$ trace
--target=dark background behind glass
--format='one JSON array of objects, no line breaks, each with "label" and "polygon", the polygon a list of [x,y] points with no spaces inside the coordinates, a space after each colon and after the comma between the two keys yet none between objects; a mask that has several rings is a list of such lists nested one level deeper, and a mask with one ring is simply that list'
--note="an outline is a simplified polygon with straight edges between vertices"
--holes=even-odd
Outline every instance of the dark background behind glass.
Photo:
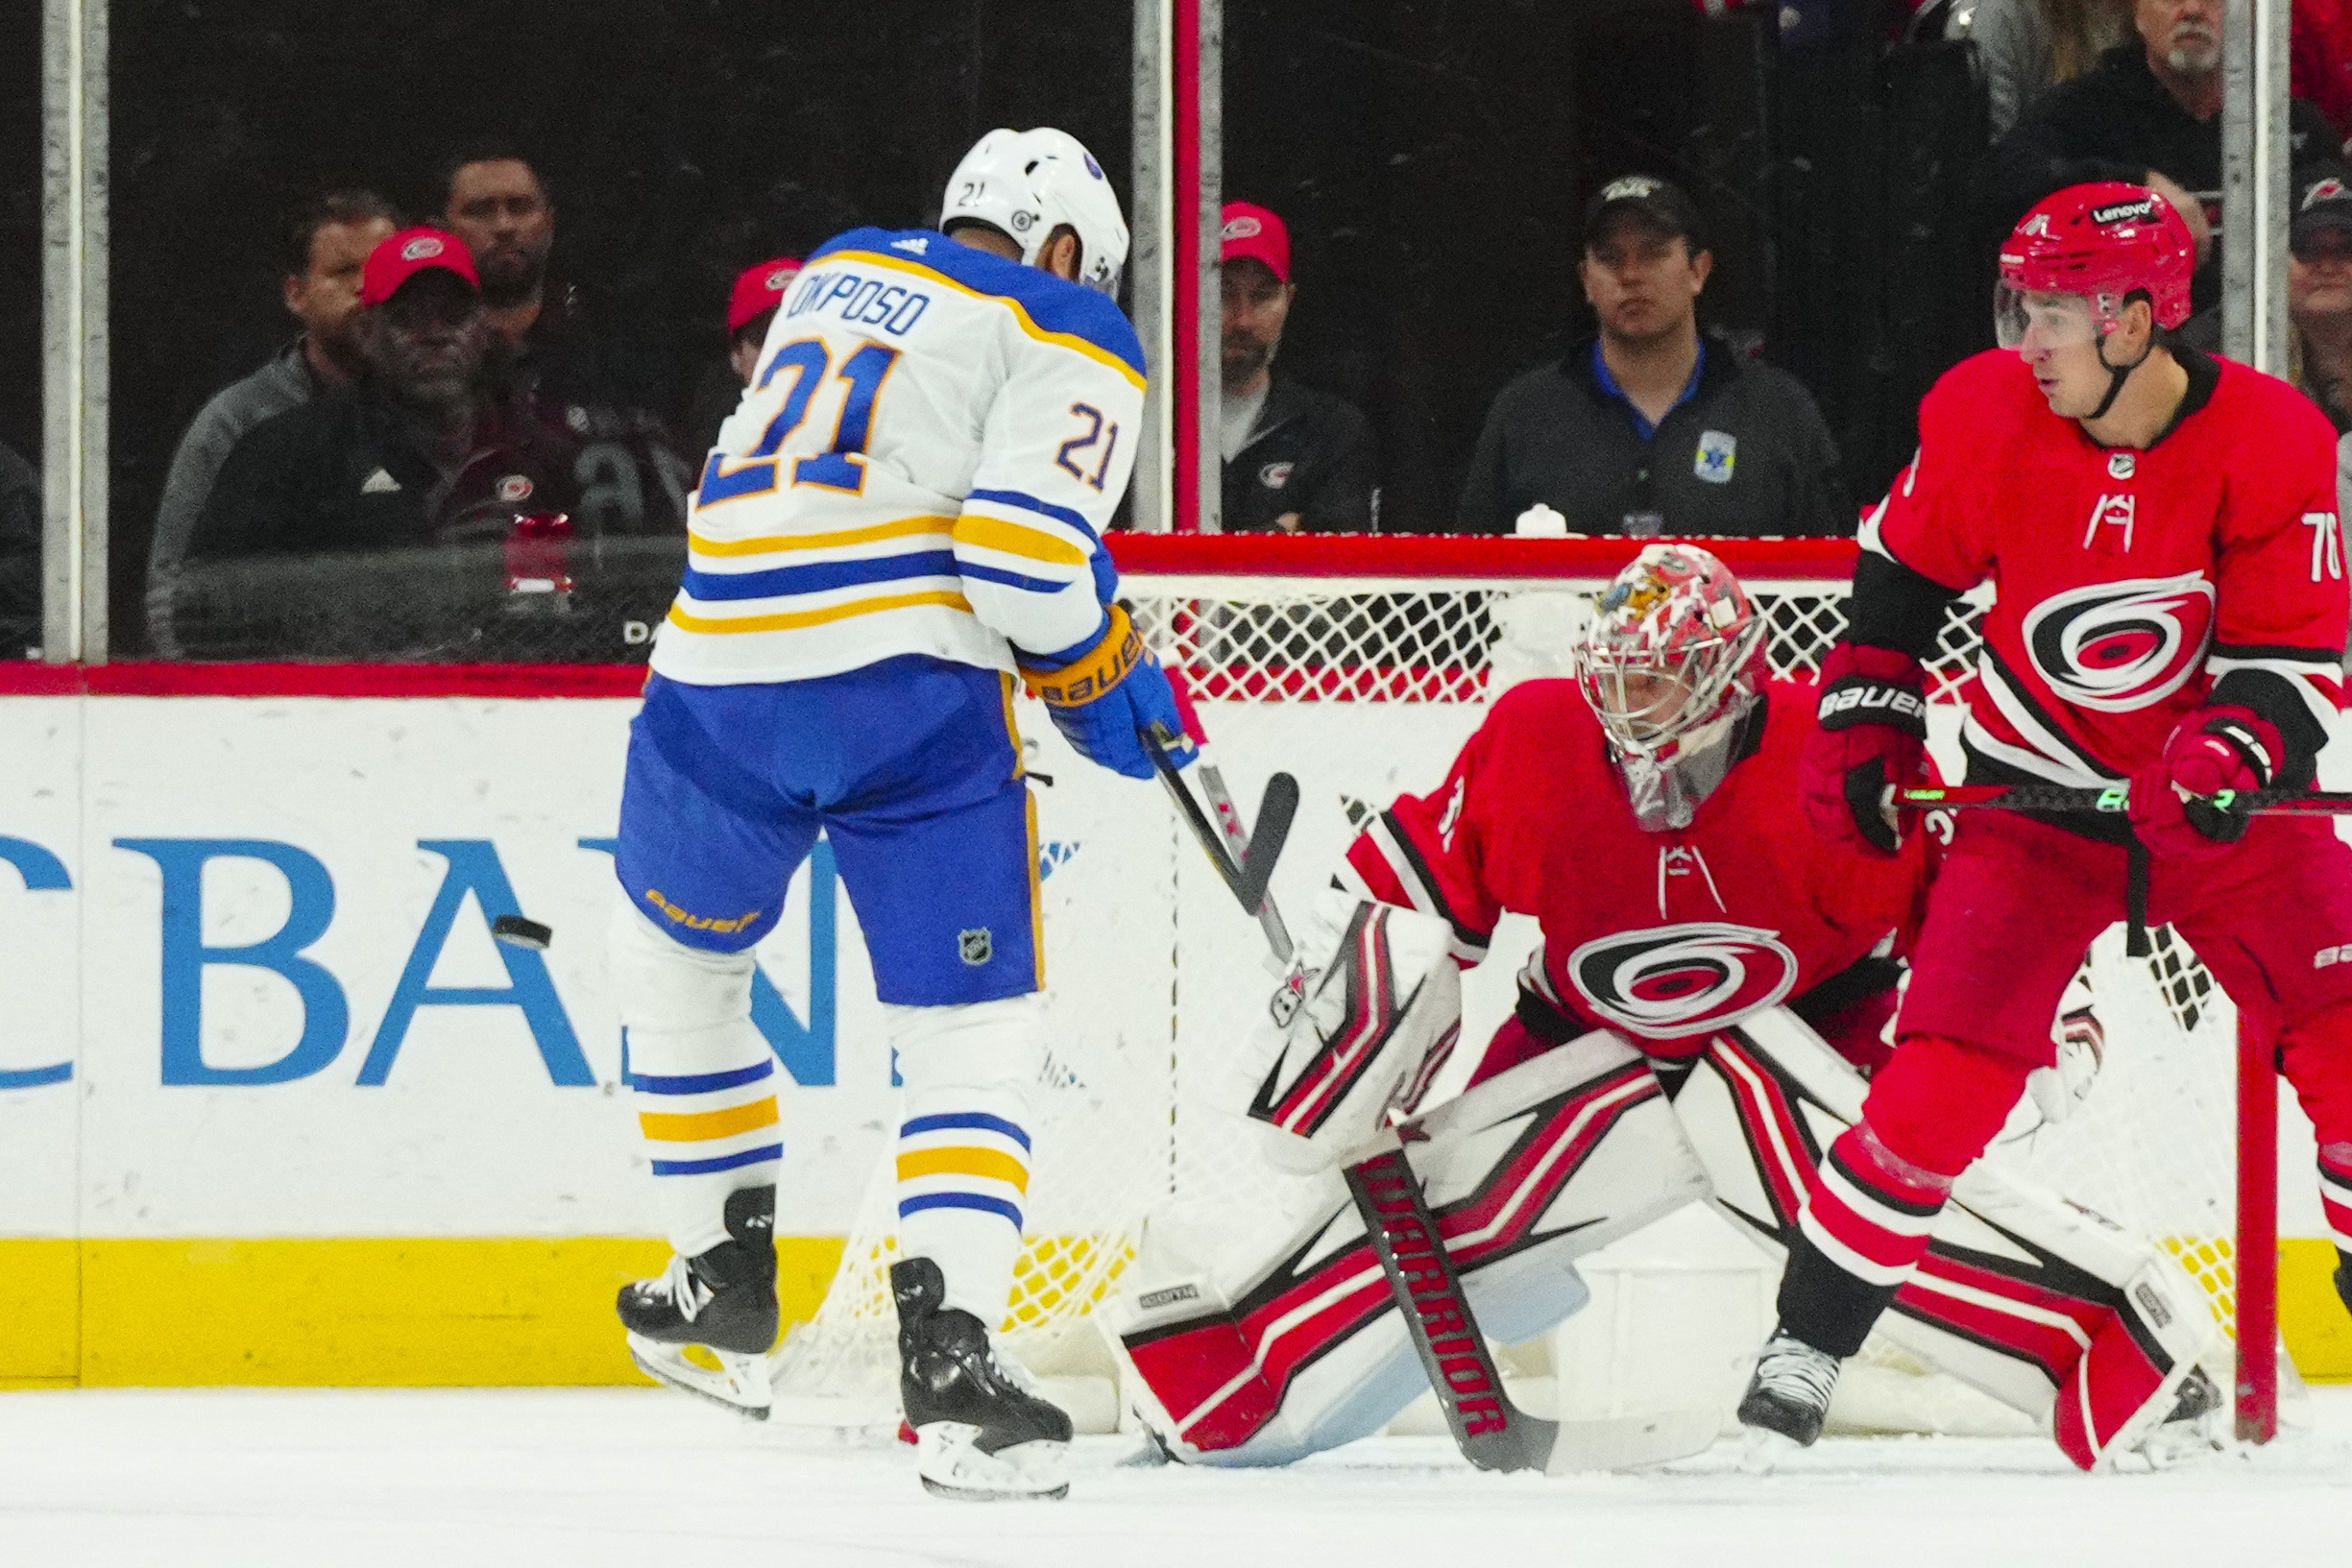
[{"label": "dark background behind glass", "polygon": [[[371,184],[420,216],[446,151],[484,133],[512,136],[543,169],[559,208],[556,261],[655,401],[675,417],[721,350],[723,298],[737,269],[858,222],[928,223],[953,162],[988,127],[1056,123],[1088,142],[1128,202],[1130,15],[1117,0],[528,0],[488,9],[420,0],[328,8],[293,0],[117,0],[113,10],[113,623],[118,653],[136,652],[148,537],[162,475],[180,433],[206,397],[292,340],[279,297],[278,225],[303,194],[335,184]],[[1282,365],[1360,403],[1375,423],[1389,528],[1444,527],[1487,404],[1504,382],[1591,328],[1574,275],[1584,198],[1607,179],[1637,170],[1678,179],[1709,213],[1719,268],[1702,313],[1807,380],[1831,420],[1857,495],[1873,495],[1907,452],[1917,392],[1969,346],[1981,310],[1963,217],[1974,155],[1965,94],[1932,90],[1959,56],[1884,51],[1870,0],[1825,0],[1783,46],[1769,12],[1705,20],[1686,0],[1228,0],[1224,59],[1225,192],[1274,206],[1293,226],[1300,294]],[[0,393],[0,440],[37,427],[37,334],[36,269],[0,286],[0,344],[28,368]],[[10,196],[5,244],[37,233],[37,166],[25,197]]]},{"label": "dark background behind glass", "polygon": [[40,7],[30,4],[0,5],[0,440],[38,466],[41,441],[41,300]]}]

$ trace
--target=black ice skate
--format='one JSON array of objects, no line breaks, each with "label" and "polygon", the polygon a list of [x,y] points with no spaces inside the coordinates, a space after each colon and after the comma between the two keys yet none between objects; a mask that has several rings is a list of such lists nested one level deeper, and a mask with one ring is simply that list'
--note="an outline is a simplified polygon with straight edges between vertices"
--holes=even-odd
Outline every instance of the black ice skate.
[{"label": "black ice skate", "polygon": [[773,1227],[775,1188],[764,1186],[737,1191],[727,1200],[723,1218],[731,1239],[691,1259],[674,1256],[662,1277],[631,1283],[618,1295],[617,1310],[627,1331],[631,1359],[650,1377],[760,1420],[768,1418],[770,1400],[767,1359],[780,1328]]},{"label": "black ice skate", "polygon": [[944,1278],[935,1262],[916,1257],[893,1265],[890,1279],[900,1322],[901,1389],[905,1417],[916,1435],[918,1471],[927,1489],[940,1496],[980,1501],[1024,1498],[1062,1498],[1067,1492],[1066,1456],[1073,1426],[1065,1412],[1025,1388],[994,1359],[986,1328],[969,1313],[944,1307]]},{"label": "black ice skate", "polygon": [[1737,1410],[1738,1418],[1762,1444],[1751,1448],[1762,1458],[1781,1440],[1800,1447],[1810,1446],[1819,1437],[1842,1365],[1841,1360],[1778,1329],[1760,1353],[1756,1370]]}]

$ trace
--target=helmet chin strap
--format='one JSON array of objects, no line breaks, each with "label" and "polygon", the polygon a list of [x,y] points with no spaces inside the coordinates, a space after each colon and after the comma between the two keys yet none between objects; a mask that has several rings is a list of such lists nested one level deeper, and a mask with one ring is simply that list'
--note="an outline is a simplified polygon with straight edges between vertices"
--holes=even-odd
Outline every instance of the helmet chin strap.
[{"label": "helmet chin strap", "polygon": [[2099,362],[2110,374],[2110,384],[2105,395],[2093,412],[2083,418],[2085,422],[2095,422],[2106,416],[2118,398],[2131,374],[2148,361],[2155,346],[2153,333],[2139,358],[2129,365],[2118,367],[2108,360],[2105,353],[2105,334],[2101,336],[2096,348]]}]

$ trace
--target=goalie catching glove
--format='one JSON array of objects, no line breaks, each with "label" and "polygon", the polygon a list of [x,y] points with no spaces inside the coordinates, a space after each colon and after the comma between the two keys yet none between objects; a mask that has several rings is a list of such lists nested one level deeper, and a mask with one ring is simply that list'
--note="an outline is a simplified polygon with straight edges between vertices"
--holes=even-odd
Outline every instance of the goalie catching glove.
[{"label": "goalie catching glove", "polygon": [[2177,857],[2208,856],[2243,838],[2251,820],[2243,810],[2232,809],[2216,797],[2268,787],[2277,776],[2287,747],[2276,727],[2245,707],[2213,706],[2189,714],[2170,732],[2160,759],[2133,779],[2128,797],[2128,813],[2136,835],[2155,854]]},{"label": "goalie catching glove", "polygon": [[1927,736],[1923,670],[1918,660],[1893,649],[1839,642],[1824,661],[1817,730],[1806,742],[1801,764],[1806,811],[1817,833],[1890,858],[1901,852],[1902,828],[1896,812],[1884,803],[1887,787],[1911,784],[1922,777]]},{"label": "goalie catching glove", "polygon": [[1056,665],[1026,658],[1020,667],[1029,691],[1046,704],[1053,722],[1075,750],[1089,760],[1128,777],[1150,781],[1155,771],[1146,736],[1156,728],[1175,739],[1167,748],[1173,761],[1181,768],[1199,756],[1168,678],[1122,606],[1108,606],[1103,631],[1086,650]]}]

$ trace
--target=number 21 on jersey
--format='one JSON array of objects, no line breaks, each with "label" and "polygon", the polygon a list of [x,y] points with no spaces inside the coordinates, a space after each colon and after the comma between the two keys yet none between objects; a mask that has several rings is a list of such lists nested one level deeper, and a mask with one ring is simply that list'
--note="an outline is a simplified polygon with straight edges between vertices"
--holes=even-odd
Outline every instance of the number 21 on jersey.
[{"label": "number 21 on jersey", "polygon": [[[811,403],[833,367],[823,341],[807,337],[781,347],[763,371],[754,390],[763,392],[782,372],[794,376],[782,406],[750,454],[730,470],[724,453],[711,452],[701,478],[698,502],[703,507],[778,489],[780,460],[773,455],[808,417]],[[849,354],[833,376],[847,385],[833,439],[825,452],[793,461],[789,484],[861,494],[865,477],[864,452],[870,438],[875,404],[900,351],[870,342]]]}]

